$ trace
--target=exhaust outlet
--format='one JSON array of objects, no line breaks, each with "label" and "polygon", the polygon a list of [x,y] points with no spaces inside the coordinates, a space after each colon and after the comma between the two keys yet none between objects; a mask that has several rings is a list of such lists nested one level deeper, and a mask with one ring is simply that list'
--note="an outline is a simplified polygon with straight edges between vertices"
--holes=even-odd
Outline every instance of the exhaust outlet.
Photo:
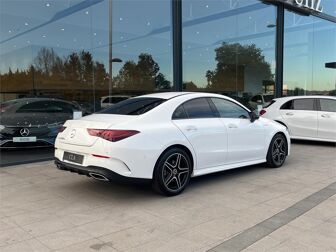
[{"label": "exhaust outlet", "polygon": [[90,171],[89,175],[91,178],[102,181],[109,181],[109,179],[102,175],[97,173],[91,172]]}]

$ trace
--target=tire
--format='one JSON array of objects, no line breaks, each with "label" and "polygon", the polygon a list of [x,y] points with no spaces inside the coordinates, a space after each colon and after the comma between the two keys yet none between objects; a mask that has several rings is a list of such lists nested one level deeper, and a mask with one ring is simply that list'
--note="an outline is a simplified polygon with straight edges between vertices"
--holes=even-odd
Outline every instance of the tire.
[{"label": "tire", "polygon": [[270,143],[266,159],[267,161],[267,166],[271,168],[277,168],[282,166],[286,159],[288,151],[288,148],[287,141],[284,135],[277,133],[272,139]]},{"label": "tire", "polygon": [[192,171],[192,163],[189,156],[183,149],[177,148],[173,148],[166,151],[161,155],[156,164],[153,175],[153,179],[152,184],[155,191],[161,194],[168,196],[174,196],[180,194],[187,186],[189,182]]}]

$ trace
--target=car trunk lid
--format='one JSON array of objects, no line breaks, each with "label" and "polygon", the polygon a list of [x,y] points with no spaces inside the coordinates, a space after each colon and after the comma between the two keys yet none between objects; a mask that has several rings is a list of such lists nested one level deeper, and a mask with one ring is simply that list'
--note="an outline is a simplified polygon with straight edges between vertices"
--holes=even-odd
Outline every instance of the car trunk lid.
[{"label": "car trunk lid", "polygon": [[92,136],[88,133],[87,129],[108,129],[114,126],[119,126],[124,123],[130,122],[136,118],[136,116],[120,115],[98,114],[92,114],[94,115],[87,116],[77,120],[69,120],[63,125],[67,128],[58,136],[60,142],[73,145],[84,146],[91,146],[98,140],[98,136]]}]

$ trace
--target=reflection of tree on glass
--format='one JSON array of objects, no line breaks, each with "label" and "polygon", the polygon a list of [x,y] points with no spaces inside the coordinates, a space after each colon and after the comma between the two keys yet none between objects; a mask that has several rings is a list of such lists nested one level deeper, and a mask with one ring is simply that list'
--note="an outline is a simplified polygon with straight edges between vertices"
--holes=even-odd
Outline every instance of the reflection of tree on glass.
[{"label": "reflection of tree on glass", "polygon": [[171,84],[160,71],[160,68],[157,62],[154,61],[153,57],[149,54],[143,53],[139,55],[137,63],[133,61],[127,61],[120,70],[117,76],[113,78],[113,83],[115,88],[123,90],[146,91],[161,90],[165,90],[169,91]]},{"label": "reflection of tree on glass", "polygon": [[242,45],[238,43],[233,44],[223,43],[221,46],[215,49],[217,65],[215,70],[208,70],[205,75],[207,82],[207,88],[208,88],[214,91],[247,91],[246,85],[249,85],[246,80],[246,72],[253,72],[254,80],[257,80],[261,83],[252,83],[254,84],[258,84],[257,90],[262,91],[262,81],[273,79],[272,76],[270,64],[266,61],[261,49],[256,47],[256,45]]}]

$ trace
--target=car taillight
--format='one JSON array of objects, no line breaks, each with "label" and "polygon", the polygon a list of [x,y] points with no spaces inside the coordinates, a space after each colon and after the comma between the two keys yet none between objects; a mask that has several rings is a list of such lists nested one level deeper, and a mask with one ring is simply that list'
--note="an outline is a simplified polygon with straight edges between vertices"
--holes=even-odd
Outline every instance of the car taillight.
[{"label": "car taillight", "polygon": [[140,133],[139,131],[131,130],[118,130],[100,129],[87,129],[88,133],[92,136],[94,136],[99,137],[112,142],[116,142],[134,135]]},{"label": "car taillight", "polygon": [[264,115],[266,112],[266,110],[262,109],[259,113],[260,116]]},{"label": "car taillight", "polygon": [[63,132],[66,128],[65,126],[61,126],[58,130],[59,133]]}]

